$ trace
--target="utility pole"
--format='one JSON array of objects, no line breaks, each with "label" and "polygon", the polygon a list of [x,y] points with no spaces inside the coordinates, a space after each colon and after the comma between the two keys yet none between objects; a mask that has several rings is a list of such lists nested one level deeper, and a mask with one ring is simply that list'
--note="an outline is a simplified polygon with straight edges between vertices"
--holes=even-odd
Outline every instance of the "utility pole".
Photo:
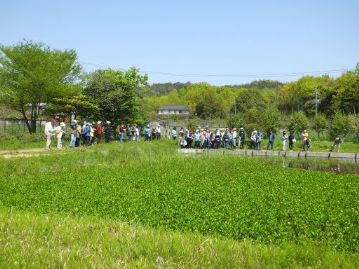
[{"label": "utility pole", "polygon": [[314,89],[315,98],[314,103],[315,101],[315,116],[317,116],[318,110],[318,103],[319,105],[318,94],[317,89]]}]

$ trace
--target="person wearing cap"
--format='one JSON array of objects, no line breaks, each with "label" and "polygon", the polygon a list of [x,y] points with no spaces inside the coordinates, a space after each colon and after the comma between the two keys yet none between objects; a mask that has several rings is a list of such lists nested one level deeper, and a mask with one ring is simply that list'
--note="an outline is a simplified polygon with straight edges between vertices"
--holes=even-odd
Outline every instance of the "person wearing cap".
[{"label": "person wearing cap", "polygon": [[50,150],[51,143],[51,139],[55,130],[53,127],[54,120],[50,118],[48,118],[47,122],[46,122],[44,131],[46,138],[46,149],[49,150]]}]

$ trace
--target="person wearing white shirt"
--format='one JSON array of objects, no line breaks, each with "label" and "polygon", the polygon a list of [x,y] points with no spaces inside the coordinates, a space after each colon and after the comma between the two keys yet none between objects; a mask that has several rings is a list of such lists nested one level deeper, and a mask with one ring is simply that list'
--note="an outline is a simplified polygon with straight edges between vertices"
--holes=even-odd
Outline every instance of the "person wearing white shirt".
[{"label": "person wearing white shirt", "polygon": [[62,139],[65,132],[65,126],[66,126],[64,122],[61,122],[59,126],[58,125],[55,129],[54,128],[57,139],[57,149],[61,150],[63,147],[63,139]]},{"label": "person wearing white shirt", "polygon": [[46,149],[49,150],[50,150],[51,142],[51,138],[53,134],[54,130],[53,125],[53,119],[48,119],[45,125],[45,129],[44,131],[46,138]]}]

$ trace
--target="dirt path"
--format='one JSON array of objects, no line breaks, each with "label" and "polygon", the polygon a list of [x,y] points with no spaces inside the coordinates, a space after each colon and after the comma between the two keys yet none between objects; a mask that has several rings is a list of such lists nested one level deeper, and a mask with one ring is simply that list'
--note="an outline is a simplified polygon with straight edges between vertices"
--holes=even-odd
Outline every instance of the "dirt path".
[{"label": "dirt path", "polygon": [[18,157],[30,157],[44,155],[48,155],[52,153],[59,153],[67,150],[66,149],[65,147],[63,150],[58,150],[55,148],[51,150],[49,150],[42,148],[29,148],[31,149],[27,149],[7,150],[1,150],[0,153],[0,157],[2,156],[6,159],[8,159]]}]

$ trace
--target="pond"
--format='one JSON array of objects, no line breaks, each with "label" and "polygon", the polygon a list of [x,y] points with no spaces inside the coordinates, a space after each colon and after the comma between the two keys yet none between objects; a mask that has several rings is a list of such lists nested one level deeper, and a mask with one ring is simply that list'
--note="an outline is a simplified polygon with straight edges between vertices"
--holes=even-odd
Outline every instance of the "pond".
[{"label": "pond", "polygon": [[308,170],[315,170],[335,173],[340,174],[355,174],[359,175],[359,164],[357,160],[345,159],[334,159],[312,158],[303,158],[281,157],[277,158],[273,157],[254,157],[263,160],[267,163],[277,165],[279,165],[285,169],[290,168],[298,168]]}]

